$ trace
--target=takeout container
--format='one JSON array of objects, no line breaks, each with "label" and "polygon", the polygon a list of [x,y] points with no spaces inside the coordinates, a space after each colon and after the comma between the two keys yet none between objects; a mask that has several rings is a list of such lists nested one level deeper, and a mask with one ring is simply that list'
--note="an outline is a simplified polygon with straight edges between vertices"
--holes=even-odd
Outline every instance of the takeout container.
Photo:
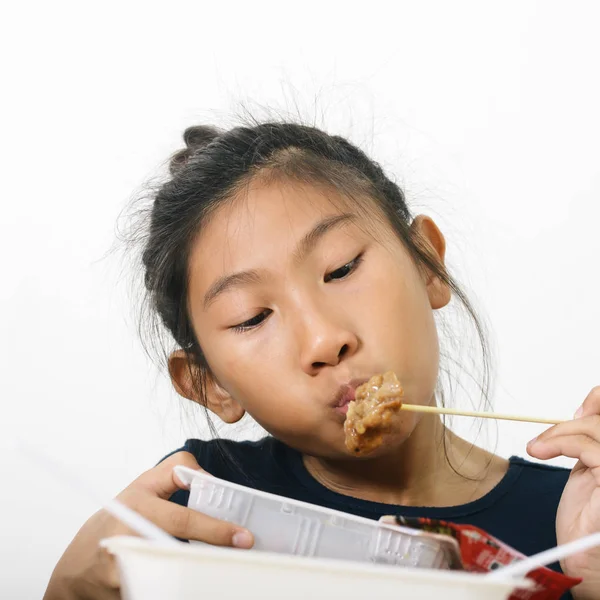
[{"label": "takeout container", "polygon": [[255,546],[251,551],[214,547],[200,543],[169,544],[132,537],[120,537],[103,540],[101,544],[115,555],[120,572],[123,600],[196,600],[202,597],[237,600],[241,597],[268,600],[332,599],[361,600],[368,598],[409,598],[413,600],[430,600],[437,597],[446,600],[506,600],[516,588],[530,588],[533,582],[529,580],[492,580],[483,575],[450,569],[460,563],[457,541],[449,537],[378,522],[240,486],[181,466],[175,466],[174,471],[182,482],[190,487],[189,507],[213,517],[246,527],[255,535]]},{"label": "takeout container", "polygon": [[330,559],[319,559],[189,544],[167,545],[138,538],[122,536],[102,540],[101,545],[115,555],[121,577],[121,591],[123,600],[195,600],[199,598],[217,598],[221,600],[238,600],[242,598],[254,598],[262,600],[301,600],[325,598],[329,599],[362,600],[369,598],[409,598],[413,600],[430,600],[437,597],[446,600],[506,600],[516,587],[524,588],[532,586],[531,580],[494,580],[485,576],[458,571],[378,565]]},{"label": "takeout container", "polygon": [[182,466],[175,466],[174,471],[181,481],[190,487],[188,507],[213,517],[245,527],[253,533],[255,539],[254,550],[318,558],[340,559],[380,564],[438,569],[447,569],[461,566],[460,552],[457,542],[451,537],[383,523],[241,486]]}]

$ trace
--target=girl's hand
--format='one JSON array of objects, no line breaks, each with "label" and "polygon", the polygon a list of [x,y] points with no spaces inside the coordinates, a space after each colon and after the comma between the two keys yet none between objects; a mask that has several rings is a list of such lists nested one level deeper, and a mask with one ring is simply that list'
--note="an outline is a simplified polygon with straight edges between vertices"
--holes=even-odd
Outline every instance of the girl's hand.
[{"label": "girl's hand", "polygon": [[[533,457],[540,459],[550,459],[561,455],[578,459],[565,487],[558,509],[556,523],[557,543],[562,544],[580,538],[586,535],[600,531],[600,385],[591,391],[573,420],[553,426],[528,444],[528,453]],[[568,575],[583,578],[584,582],[572,590],[575,598],[600,598],[600,548],[595,548],[561,561],[562,570]]]},{"label": "girl's hand", "polygon": [[[118,499],[176,537],[207,542],[216,545],[249,548],[253,545],[252,535],[246,530],[168,501],[169,497],[176,491],[185,487],[174,475],[172,470],[175,465],[182,465],[199,470],[199,466],[191,453],[181,452],[171,456],[157,466],[143,474],[118,495]],[[54,570],[43,600],[116,600],[120,598],[118,573],[112,556],[98,545],[101,539],[117,535],[135,535],[131,530],[104,511],[99,511],[84,524],[67,549]]]}]

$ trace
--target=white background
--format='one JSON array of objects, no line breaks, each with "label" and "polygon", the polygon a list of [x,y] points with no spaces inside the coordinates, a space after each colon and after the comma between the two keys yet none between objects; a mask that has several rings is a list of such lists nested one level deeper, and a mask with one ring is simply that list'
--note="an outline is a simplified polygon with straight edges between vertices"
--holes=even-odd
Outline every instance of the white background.
[{"label": "white background", "polygon": [[[450,264],[491,323],[497,358],[495,408],[500,411],[569,418],[600,377],[599,310],[600,114],[598,10],[596,2],[518,2],[274,3],[97,3],[17,3],[0,18],[2,69],[0,228],[1,385],[0,598],[40,598],[55,561],[83,522],[98,506],[65,487],[13,449],[16,435],[83,474],[108,498],[190,435],[203,434],[202,415],[186,415],[183,404],[144,354],[136,337],[120,261],[110,253],[116,220],[126,202],[180,144],[180,133],[190,124],[219,122],[234,112],[239,101],[299,112],[362,145],[403,184],[415,209],[435,215],[447,235]],[[499,422],[477,440],[504,455],[524,454],[526,441],[541,431],[541,426]],[[452,404],[470,408],[469,400],[458,393]],[[235,434],[255,435],[251,427]]]}]

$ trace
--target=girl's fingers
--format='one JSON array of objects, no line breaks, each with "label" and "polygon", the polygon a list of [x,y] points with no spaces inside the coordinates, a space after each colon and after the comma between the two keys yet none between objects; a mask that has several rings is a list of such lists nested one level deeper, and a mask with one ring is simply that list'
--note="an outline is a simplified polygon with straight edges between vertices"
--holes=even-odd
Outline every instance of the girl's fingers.
[{"label": "girl's fingers", "polygon": [[173,474],[173,468],[177,465],[182,465],[195,470],[203,471],[192,454],[182,451],[169,457],[152,469],[144,473],[119,495],[119,499],[164,530],[176,537],[189,540],[202,541],[213,545],[251,548],[254,542],[252,534],[247,530],[233,524],[210,517],[202,513],[169,501],[173,493],[187,487]]},{"label": "girl's fingers", "polygon": [[137,500],[133,500],[132,508],[175,537],[191,540],[202,541],[213,545],[232,546],[243,548],[251,548],[254,542],[253,537],[250,532],[245,529],[230,523],[216,519],[202,513],[156,497],[146,496]]},{"label": "girl's fingers", "polygon": [[580,408],[576,414],[576,418],[600,414],[600,386],[595,386],[590,392],[584,401]]},{"label": "girl's fingers", "polygon": [[178,465],[185,466],[195,470],[203,471],[192,454],[188,452],[183,451],[175,454],[167,458],[154,468],[144,473],[133,482],[129,488],[142,488],[161,498],[166,500],[177,491],[187,487],[173,474],[173,468]]},{"label": "girl's fingers", "polygon": [[572,435],[584,435],[600,443],[600,415],[596,414],[579,418],[555,425],[538,436],[535,441],[545,443],[556,437],[560,437]]},{"label": "girl's fingers", "polygon": [[173,473],[173,466],[183,465],[196,470],[201,470],[193,455],[187,452],[180,452],[169,457],[152,469],[143,474],[119,495],[119,499],[164,530],[178,538],[201,541],[214,545],[250,548],[254,544],[253,536],[244,528],[208,516],[202,513],[169,501],[170,496],[177,490],[186,488]]},{"label": "girl's fingers", "polygon": [[569,435],[585,435],[599,442],[600,444],[600,385],[591,390],[581,406],[576,412],[573,420],[567,421],[553,426],[549,428],[528,444],[528,448],[535,442],[546,442],[555,437]]},{"label": "girl's fingers", "polygon": [[585,434],[574,434],[572,435],[560,435],[548,436],[544,438],[541,436],[529,443],[527,450],[531,456],[543,460],[554,458],[562,455],[571,458],[580,460],[587,468],[593,469],[600,466],[600,443],[595,439]]}]

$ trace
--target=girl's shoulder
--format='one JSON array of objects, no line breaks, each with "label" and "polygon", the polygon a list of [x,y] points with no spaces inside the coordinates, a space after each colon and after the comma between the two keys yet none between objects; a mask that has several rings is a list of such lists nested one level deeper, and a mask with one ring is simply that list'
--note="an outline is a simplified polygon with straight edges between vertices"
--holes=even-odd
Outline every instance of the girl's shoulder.
[{"label": "girl's shoulder", "polygon": [[566,468],[528,460],[519,456],[511,456],[509,460],[509,469],[505,476],[493,490],[478,502],[501,512],[504,510],[508,516],[519,509],[528,513],[530,508],[535,505],[536,515],[543,520],[550,519],[553,523],[562,492],[572,471]]},{"label": "girl's shoulder", "polygon": [[511,464],[520,465],[528,469],[532,469],[536,471],[548,473],[552,472],[557,473],[570,473],[571,469],[564,467],[550,464],[543,462],[535,462],[520,456],[512,455],[509,460]]},{"label": "girl's shoulder", "polygon": [[213,476],[246,486],[261,488],[268,482],[277,481],[285,470],[285,462],[288,448],[270,435],[255,441],[236,441],[218,438],[209,440],[193,439],[187,439],[184,445],[162,458],[161,462],[169,456],[182,451],[191,453],[201,467]]},{"label": "girl's shoulder", "polygon": [[564,487],[571,473],[571,469],[564,467],[538,462],[531,461],[519,456],[513,456],[509,458],[510,469],[519,474],[520,483],[528,483],[537,485],[544,484],[555,486]]}]

